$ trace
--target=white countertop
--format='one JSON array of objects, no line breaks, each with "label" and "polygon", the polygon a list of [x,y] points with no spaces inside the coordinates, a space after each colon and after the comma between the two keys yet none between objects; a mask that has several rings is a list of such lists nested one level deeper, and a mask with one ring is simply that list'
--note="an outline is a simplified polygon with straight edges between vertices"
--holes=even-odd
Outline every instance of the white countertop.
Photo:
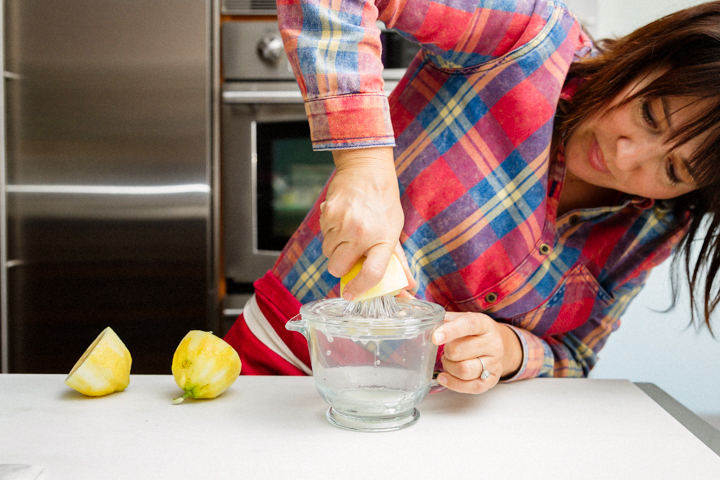
[{"label": "white countertop", "polygon": [[334,428],[325,418],[326,407],[309,377],[241,377],[218,399],[171,404],[180,391],[171,376],[133,375],[127,391],[98,398],[86,398],[63,384],[65,375],[0,375],[0,464],[25,464],[43,466],[45,479],[133,479],[338,478],[414,479],[435,478],[529,479],[720,479],[720,458],[634,384],[624,380],[537,379],[501,385],[478,397],[447,391],[429,395],[419,407],[422,416],[416,424],[403,430],[385,433],[357,433]]}]

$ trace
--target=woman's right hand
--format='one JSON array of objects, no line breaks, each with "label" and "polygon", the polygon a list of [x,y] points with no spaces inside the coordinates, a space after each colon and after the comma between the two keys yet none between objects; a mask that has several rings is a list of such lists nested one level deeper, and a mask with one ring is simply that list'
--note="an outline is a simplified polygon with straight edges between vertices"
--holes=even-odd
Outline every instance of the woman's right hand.
[{"label": "woman's right hand", "polygon": [[[388,266],[391,255],[399,244],[399,238],[404,222],[404,216],[400,201],[398,183],[394,165],[393,150],[390,146],[373,148],[333,151],[336,168],[335,174],[328,187],[326,198],[321,205],[320,227],[324,237],[322,248],[324,254],[329,258],[328,272],[337,278],[347,273],[362,255],[367,257],[359,274],[345,287],[343,297],[350,300],[373,287],[380,281]],[[407,269],[407,262],[403,255],[400,259],[404,265],[412,287],[414,283]]]}]

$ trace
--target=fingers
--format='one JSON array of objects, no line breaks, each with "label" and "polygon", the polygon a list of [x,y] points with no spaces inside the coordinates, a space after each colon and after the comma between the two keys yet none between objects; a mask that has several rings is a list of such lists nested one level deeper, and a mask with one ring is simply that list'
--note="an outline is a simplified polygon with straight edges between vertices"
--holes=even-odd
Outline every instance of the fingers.
[{"label": "fingers", "polygon": [[490,322],[495,322],[489,317],[482,314],[454,312],[447,312],[445,318],[445,323],[436,329],[433,335],[433,342],[439,345],[448,343],[456,339],[470,335],[482,335],[488,332],[493,326]]},{"label": "fingers", "polygon": [[359,250],[357,245],[347,242],[342,242],[335,247],[328,255],[328,272],[332,275],[339,278],[347,273],[363,255],[363,251]]},{"label": "fingers", "polygon": [[[477,357],[456,362],[443,355],[442,360],[443,367],[445,371],[439,375],[437,379],[439,383],[449,389],[462,393],[478,394],[482,393],[495,386],[498,382],[501,376],[501,369],[500,364],[496,358],[492,356],[485,356]],[[484,371],[488,371],[488,375],[484,380],[481,376]],[[482,357],[483,363],[478,359]]]},{"label": "fingers", "polygon": [[493,343],[493,339],[474,335],[454,340],[444,345],[443,355],[450,360],[456,362],[460,362],[466,360],[474,359],[486,352],[498,349]]},{"label": "fingers", "polygon": [[[387,266],[392,250],[391,244],[399,243],[394,235],[392,243],[386,240],[384,235],[374,235],[370,232],[379,232],[386,229],[379,227],[375,228],[370,224],[364,223],[358,219],[361,215],[351,215],[347,210],[343,213],[338,213],[339,208],[334,208],[326,205],[321,208],[320,225],[323,234],[322,253],[329,258],[328,268],[329,273],[336,277],[343,277],[364,254],[370,260],[367,269],[383,268],[382,272],[376,280],[375,284],[379,281]],[[375,277],[366,272],[360,277]],[[365,290],[375,285],[371,284]],[[367,268],[363,265],[363,271]],[[367,214],[364,218],[372,214]],[[358,290],[358,294],[363,292]],[[365,281],[363,285],[369,282]]]},{"label": "fingers", "polygon": [[443,366],[446,372],[450,373],[457,378],[461,380],[474,380],[480,377],[480,376],[485,369],[489,369],[490,365],[492,364],[489,358],[483,358],[483,361],[486,366],[485,368],[478,359],[478,357],[474,357],[458,361],[450,360],[447,356],[443,355],[442,360]]},{"label": "fingers", "polygon": [[368,250],[366,258],[358,275],[349,282],[345,287],[343,294],[344,300],[351,300],[355,297],[365,292],[379,283],[387,269],[392,252],[388,245],[377,245]]},{"label": "fingers", "polygon": [[[491,374],[487,379],[483,380],[478,377],[471,380],[463,380],[447,372],[444,372],[439,375],[437,379],[439,383],[449,389],[460,393],[477,394],[483,393],[495,386],[499,379],[494,375]],[[479,364],[479,361],[475,361]]]},{"label": "fingers", "polygon": [[[502,375],[503,369],[504,343],[499,326],[493,319],[484,314],[448,312],[445,318],[445,323],[434,332],[433,342],[444,347],[442,362],[445,371],[438,376],[438,382],[450,389],[464,393],[481,393],[496,385]],[[484,371],[488,371],[488,376],[484,379],[480,378]],[[480,362],[479,357],[483,359],[484,365]]]},{"label": "fingers", "polygon": [[402,290],[396,297],[407,299],[412,299],[416,298],[406,290]]},{"label": "fingers", "polygon": [[[328,259],[328,272],[332,275],[339,278],[346,274],[365,253],[366,248],[357,241],[364,236],[360,232],[356,232],[353,236],[342,230],[342,222],[336,220],[327,220],[327,214],[323,213],[320,218],[320,224],[323,235],[322,252]],[[321,206],[321,212],[326,210],[324,202]]]}]

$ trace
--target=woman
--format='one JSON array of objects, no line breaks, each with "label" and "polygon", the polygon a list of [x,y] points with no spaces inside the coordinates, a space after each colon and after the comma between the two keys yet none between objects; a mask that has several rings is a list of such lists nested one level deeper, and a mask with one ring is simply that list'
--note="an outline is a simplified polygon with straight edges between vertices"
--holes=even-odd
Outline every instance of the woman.
[{"label": "woman", "polygon": [[[718,229],[720,198],[720,38],[720,2],[712,2],[666,17],[596,52],[574,16],[562,4],[549,0],[479,1],[384,0],[377,4],[346,0],[329,5],[313,0],[289,0],[278,2],[279,20],[287,51],[305,98],[315,149],[333,149],[337,170],[305,221],[287,245],[271,272],[256,282],[256,295],[225,338],[240,351],[246,373],[310,374],[305,340],[284,330],[284,321],[296,314],[301,303],[338,294],[338,280],[362,254],[368,256],[362,273],[347,287],[349,299],[378,282],[393,250],[407,260],[413,296],[441,304],[447,309],[446,323],[435,332],[434,341],[439,344],[438,382],[456,391],[480,393],[503,381],[546,376],[585,376],[595,363],[597,354],[652,269],[678,248],[686,254],[685,270],[693,289],[701,272],[708,272],[702,312],[706,321],[719,299],[713,285],[720,258],[715,235],[706,235],[697,264],[690,266],[689,249],[707,213],[711,234]],[[382,92],[378,18],[424,47],[387,101]]]}]

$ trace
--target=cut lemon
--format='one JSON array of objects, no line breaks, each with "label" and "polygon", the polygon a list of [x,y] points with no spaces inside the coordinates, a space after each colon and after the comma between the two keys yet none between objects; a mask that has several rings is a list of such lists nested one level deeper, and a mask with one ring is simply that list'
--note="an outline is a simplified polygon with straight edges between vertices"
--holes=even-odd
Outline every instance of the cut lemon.
[{"label": "cut lemon", "polygon": [[124,390],[129,385],[131,364],[131,356],[126,346],[111,328],[107,327],[98,336],[76,363],[64,382],[76,391],[89,396],[101,396]]},{"label": "cut lemon", "polygon": [[[400,261],[394,253],[392,255],[386,271],[380,282],[369,290],[354,298],[353,301],[362,301],[382,296],[389,295],[396,296],[401,290],[409,285],[408,281]],[[366,257],[362,256],[348,273],[341,277],[340,288],[340,292],[341,296],[347,284],[359,274]]]},{"label": "cut lemon", "polygon": [[223,340],[209,332],[194,330],[188,333],[180,343],[174,354],[172,364],[172,372],[177,384],[186,394],[174,400],[175,404],[181,403],[187,397],[208,399],[217,397],[233,384],[241,371],[241,362],[238,354],[233,347]]}]

